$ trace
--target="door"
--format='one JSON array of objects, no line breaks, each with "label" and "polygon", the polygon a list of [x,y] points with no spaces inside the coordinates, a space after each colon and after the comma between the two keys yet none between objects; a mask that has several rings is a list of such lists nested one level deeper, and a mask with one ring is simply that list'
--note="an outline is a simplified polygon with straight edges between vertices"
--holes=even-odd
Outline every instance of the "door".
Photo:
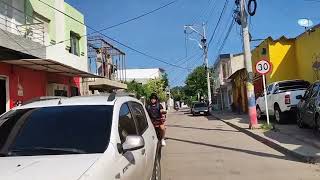
[{"label": "door", "polygon": [[139,135],[140,135],[144,138],[145,142],[146,145],[144,149],[142,149],[142,154],[144,154],[144,156],[146,164],[144,177],[143,179],[149,179],[152,175],[153,168],[156,151],[157,145],[157,138],[152,124],[148,124],[146,113],[142,105],[136,102],[130,102],[130,105],[132,112],[134,118],[137,123],[138,131]]},{"label": "door", "polygon": [[[141,179],[141,178],[145,172],[146,163],[145,158],[145,151],[143,154],[144,148],[143,149],[139,149],[134,151],[130,151],[123,153],[119,153],[119,158],[118,162],[120,165],[120,170],[121,170],[120,174],[121,180],[123,180]],[[122,105],[120,109],[119,116],[118,131],[120,140],[119,145],[122,145],[125,141],[127,136],[130,135],[139,135],[138,130],[138,128],[131,112],[127,103],[126,103]]]},{"label": "door", "polygon": [[309,95],[309,98],[306,99],[305,106],[304,117],[303,121],[307,123],[308,125],[313,126],[314,124],[314,117],[316,108],[315,103],[317,97],[319,93],[319,84],[317,83],[318,84],[314,84],[311,91]]},{"label": "door", "polygon": [[299,106],[299,112],[297,113],[301,113],[299,115],[303,122],[305,122],[305,119],[307,107],[307,102],[308,102],[312,92],[313,86],[312,84],[305,92],[305,93],[302,100],[301,101],[300,105]]},{"label": "door", "polygon": [[7,101],[6,96],[7,96],[6,91],[6,82],[5,80],[0,78],[0,115],[4,113],[5,111],[6,113],[6,105]]}]

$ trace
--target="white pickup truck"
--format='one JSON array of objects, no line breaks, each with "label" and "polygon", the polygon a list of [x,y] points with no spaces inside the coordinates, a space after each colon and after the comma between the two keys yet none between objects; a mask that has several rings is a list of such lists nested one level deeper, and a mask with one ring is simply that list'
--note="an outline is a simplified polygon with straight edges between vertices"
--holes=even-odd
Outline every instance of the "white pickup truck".
[{"label": "white pickup truck", "polygon": [[[275,82],[267,86],[267,95],[268,107],[269,115],[274,117],[277,123],[280,123],[286,120],[286,116],[296,112],[297,105],[299,101],[296,97],[300,95],[303,96],[310,83],[306,81],[302,80],[289,80],[285,81]],[[265,99],[263,94],[256,100],[257,118],[261,119],[262,115],[266,115]]]}]

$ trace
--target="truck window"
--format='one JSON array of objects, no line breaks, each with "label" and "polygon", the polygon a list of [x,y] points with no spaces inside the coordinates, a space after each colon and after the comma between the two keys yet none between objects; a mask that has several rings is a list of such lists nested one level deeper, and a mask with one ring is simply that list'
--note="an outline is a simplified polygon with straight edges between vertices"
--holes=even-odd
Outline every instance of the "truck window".
[{"label": "truck window", "polygon": [[280,82],[279,85],[279,91],[288,91],[303,90],[307,89],[310,84],[308,83],[310,82],[304,81],[286,81],[284,82]]},{"label": "truck window", "polygon": [[271,92],[273,88],[274,84],[272,84],[268,86],[267,89],[267,94],[268,96]]}]

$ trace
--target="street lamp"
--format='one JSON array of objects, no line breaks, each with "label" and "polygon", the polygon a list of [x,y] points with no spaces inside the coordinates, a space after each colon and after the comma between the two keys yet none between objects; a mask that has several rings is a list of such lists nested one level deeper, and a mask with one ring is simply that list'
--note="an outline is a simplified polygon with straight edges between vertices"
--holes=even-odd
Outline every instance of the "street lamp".
[{"label": "street lamp", "polygon": [[195,28],[194,29],[195,25],[185,25],[184,28],[184,32],[187,33],[187,29],[190,29],[191,31],[191,33],[190,34],[194,32],[198,34],[201,38],[201,45],[197,40],[193,39],[189,39],[196,41],[200,47],[204,52],[204,58],[206,65],[207,80],[208,96],[208,102],[210,106],[211,104],[211,94],[210,77],[209,69],[208,56],[208,49],[206,36],[205,25],[203,22],[202,27],[202,33]]}]

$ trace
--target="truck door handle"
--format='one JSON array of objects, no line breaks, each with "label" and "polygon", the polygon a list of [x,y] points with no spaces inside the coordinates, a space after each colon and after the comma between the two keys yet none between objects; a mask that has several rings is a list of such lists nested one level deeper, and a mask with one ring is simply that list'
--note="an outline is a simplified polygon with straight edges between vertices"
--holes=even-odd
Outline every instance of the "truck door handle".
[{"label": "truck door handle", "polygon": [[145,155],[145,151],[147,150],[143,149],[141,151],[142,156],[143,155]]},{"label": "truck door handle", "polygon": [[152,136],[153,141],[155,138],[155,136]]}]

